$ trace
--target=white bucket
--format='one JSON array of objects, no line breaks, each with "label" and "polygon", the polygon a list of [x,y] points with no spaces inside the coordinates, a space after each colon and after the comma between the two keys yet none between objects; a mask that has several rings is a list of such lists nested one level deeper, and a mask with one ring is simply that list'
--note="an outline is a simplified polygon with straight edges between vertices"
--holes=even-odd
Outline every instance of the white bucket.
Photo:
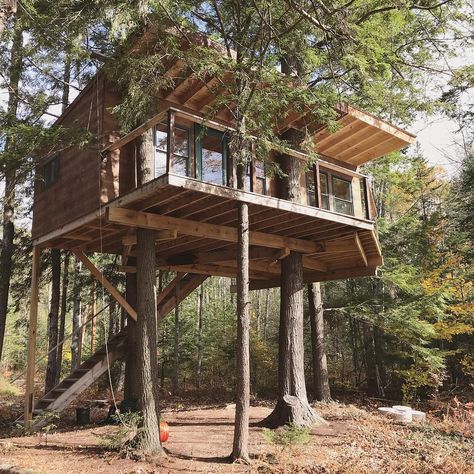
[{"label": "white bucket", "polygon": [[413,421],[422,422],[426,421],[426,413],[421,411],[413,410],[412,411],[412,417]]}]

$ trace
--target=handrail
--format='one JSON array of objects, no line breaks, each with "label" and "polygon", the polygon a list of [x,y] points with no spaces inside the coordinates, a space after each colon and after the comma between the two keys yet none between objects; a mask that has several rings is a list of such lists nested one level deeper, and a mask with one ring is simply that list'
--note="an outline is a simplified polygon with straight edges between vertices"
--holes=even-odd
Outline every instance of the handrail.
[{"label": "handrail", "polygon": [[[45,359],[51,353],[64,344],[65,341],[71,338],[79,333],[88,323],[92,321],[110,306],[110,302],[90,318],[89,318],[82,324],[71,333],[66,336],[51,349],[45,354],[44,354],[35,360],[35,364],[36,368],[35,373],[40,369],[37,364]],[[16,381],[26,374],[27,370],[25,370],[16,377],[9,382],[12,383]]]}]

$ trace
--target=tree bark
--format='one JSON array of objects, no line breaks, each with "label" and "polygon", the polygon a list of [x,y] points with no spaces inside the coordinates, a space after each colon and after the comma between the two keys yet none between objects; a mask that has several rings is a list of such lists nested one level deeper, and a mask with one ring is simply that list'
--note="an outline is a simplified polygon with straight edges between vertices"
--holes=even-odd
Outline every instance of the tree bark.
[{"label": "tree bark", "polygon": [[155,255],[155,233],[151,230],[138,228],[137,233],[137,243],[136,247],[137,255],[137,370],[139,386],[139,408],[143,416],[142,425],[143,430],[139,433],[138,448],[140,453],[146,456],[164,455],[160,440],[159,419],[159,404],[157,346],[157,317],[156,294]]},{"label": "tree bark", "polygon": [[66,251],[64,255],[63,272],[62,276],[61,291],[61,306],[59,320],[59,328],[58,339],[59,343],[57,351],[57,364],[58,370],[57,374],[56,385],[58,383],[61,375],[62,362],[63,356],[63,343],[61,342],[64,338],[65,334],[65,325],[67,309],[67,301],[69,281],[69,266],[70,254]]},{"label": "tree bark", "polygon": [[173,395],[177,395],[179,391],[179,382],[180,348],[180,314],[178,301],[179,287],[179,283],[178,283],[175,290],[176,304],[174,315],[174,341],[173,362],[172,385],[172,391]]},{"label": "tree bark", "polygon": [[[139,396],[137,374],[137,346],[137,324],[135,320],[129,316],[127,316],[127,328],[126,326],[127,337],[126,341],[127,349],[125,363],[124,397],[124,399],[137,401]],[[126,300],[133,308],[137,308],[137,275],[132,273],[126,273]],[[132,265],[136,265],[136,260],[129,259],[129,263]]]},{"label": "tree bark", "polygon": [[16,13],[17,7],[17,0],[0,0],[0,39],[3,34],[6,25],[11,16]]},{"label": "tree bark", "polygon": [[[237,254],[237,326],[236,349],[236,406],[232,460],[250,461],[248,450],[249,428],[250,382],[250,358],[249,354],[250,336],[249,297],[249,222],[248,203],[238,202],[238,231]],[[237,167],[237,182],[240,189],[244,188],[246,164],[247,160],[241,160]]]},{"label": "tree bark", "polygon": [[[2,356],[7,317],[9,296],[12,271],[12,260],[14,249],[14,244],[15,230],[14,223],[16,176],[16,163],[5,163],[4,174],[3,221],[2,224],[2,236],[0,254],[0,361]],[[8,126],[13,124],[17,117],[18,108],[19,102],[17,94],[23,67],[23,54],[22,50],[23,38],[23,32],[20,26],[16,23],[12,44],[10,56],[9,83],[9,93],[6,116],[4,118],[7,129],[7,134],[5,142],[5,150],[9,150],[13,149],[14,145],[13,141],[8,132]],[[4,2],[5,5],[14,2]],[[0,9],[4,6],[0,3]]]},{"label": "tree bark", "polygon": [[[273,411],[261,424],[273,428],[290,423],[300,426],[308,426],[326,422],[312,410],[307,398],[304,369],[304,354],[303,331],[304,316],[303,311],[303,292],[304,288],[302,254],[295,252],[291,252],[281,263],[281,289],[279,339],[279,369],[278,374],[279,386],[277,403]],[[296,202],[300,199],[300,179],[302,171],[302,163],[297,159],[288,155],[280,155],[280,165],[285,177],[281,183],[281,198],[291,201]],[[290,129],[284,137],[296,148],[301,139],[298,131]]]},{"label": "tree bark", "polygon": [[200,389],[201,385],[202,362],[203,354],[203,309],[204,291],[204,287],[202,283],[199,290],[198,305],[198,309],[197,346],[197,388]]},{"label": "tree bark", "polygon": [[303,291],[304,287],[302,265],[302,255],[292,251],[289,256],[282,260],[281,267],[281,295],[279,341],[279,376],[278,399],[274,411],[263,421],[263,425],[273,428],[287,424],[293,424],[299,426],[311,426],[317,423],[325,423],[325,421],[314,412],[309,404],[307,397],[304,372],[303,315]]},{"label": "tree bark", "polygon": [[51,281],[52,287],[51,292],[50,311],[48,317],[48,358],[45,381],[45,393],[48,393],[56,384],[59,368],[57,364],[58,360],[57,354],[58,332],[60,297],[61,275],[61,255],[59,249],[51,249],[51,272],[52,270]]},{"label": "tree bark", "polygon": [[110,339],[115,333],[117,320],[116,319],[116,301],[111,295],[109,298],[109,318],[108,333]]},{"label": "tree bark", "polygon": [[313,398],[318,401],[331,401],[331,396],[329,382],[326,353],[324,343],[324,311],[322,303],[320,283],[313,283],[308,285],[308,293],[309,309],[311,332],[312,352],[313,372]]},{"label": "tree bark", "polygon": [[81,324],[81,296],[80,273],[81,265],[79,261],[76,261],[75,266],[73,289],[72,327],[73,333],[71,343],[71,366],[73,370],[79,367],[81,359],[81,350],[82,342],[81,331],[79,328]]}]

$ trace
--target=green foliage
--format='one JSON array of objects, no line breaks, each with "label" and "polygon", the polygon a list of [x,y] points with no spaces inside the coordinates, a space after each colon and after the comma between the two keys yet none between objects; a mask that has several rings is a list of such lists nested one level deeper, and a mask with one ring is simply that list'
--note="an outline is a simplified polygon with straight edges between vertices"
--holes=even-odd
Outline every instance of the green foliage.
[{"label": "green foliage", "polygon": [[276,430],[264,428],[261,433],[266,442],[272,444],[276,445],[282,448],[290,448],[297,445],[307,444],[310,440],[310,435],[311,429],[307,427],[300,427],[292,424]]},{"label": "green foliage", "polygon": [[99,439],[100,444],[104,449],[112,451],[120,451],[129,449],[129,443],[137,437],[144,430],[140,426],[144,417],[139,413],[130,411],[128,413],[116,414],[112,417],[118,424],[110,432],[103,434],[98,434],[96,435]]},{"label": "green foliage", "polygon": [[0,374],[0,397],[4,398],[8,398],[12,397],[17,396],[21,393],[20,389],[8,381],[5,377]]}]

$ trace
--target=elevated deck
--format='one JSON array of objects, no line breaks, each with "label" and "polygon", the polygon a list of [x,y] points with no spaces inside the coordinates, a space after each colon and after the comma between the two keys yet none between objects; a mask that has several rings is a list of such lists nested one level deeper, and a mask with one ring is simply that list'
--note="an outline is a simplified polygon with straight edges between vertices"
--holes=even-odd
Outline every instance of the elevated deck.
[{"label": "elevated deck", "polygon": [[[374,230],[374,222],[271,197],[201,182],[195,179],[167,174],[110,202],[97,211],[37,239],[34,244],[42,246],[122,255],[126,258],[134,255],[134,231],[137,226],[157,229],[156,255],[158,268],[181,272],[232,277],[236,276],[237,204],[241,200],[249,204],[251,238],[250,263],[252,286],[256,288],[279,285],[280,261],[291,249],[304,252],[304,268],[306,281],[321,281],[356,276],[373,275],[377,266],[382,263],[381,251]],[[122,271],[134,271],[133,267],[123,266]]]}]

